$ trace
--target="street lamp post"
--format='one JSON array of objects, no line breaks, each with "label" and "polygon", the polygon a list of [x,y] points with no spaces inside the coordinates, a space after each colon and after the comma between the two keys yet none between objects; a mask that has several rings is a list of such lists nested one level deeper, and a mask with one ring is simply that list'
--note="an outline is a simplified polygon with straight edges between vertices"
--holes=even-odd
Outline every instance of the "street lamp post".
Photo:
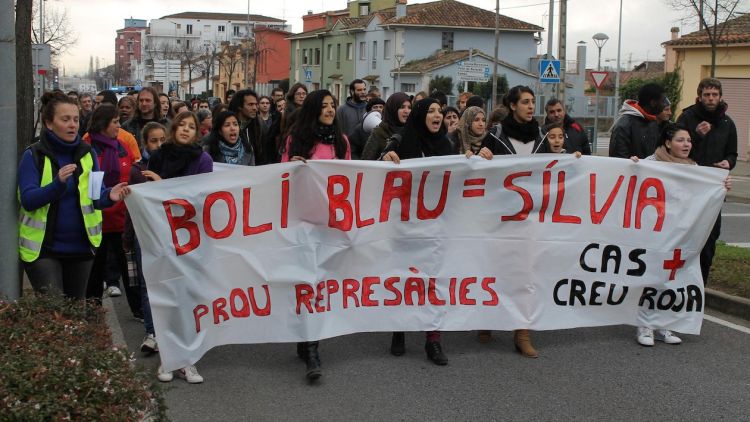
[{"label": "street lamp post", "polygon": [[[601,71],[601,52],[602,48],[606,43],[609,38],[606,34],[602,33],[596,33],[592,38],[594,42],[598,49],[598,58],[597,71]],[[593,143],[594,151],[595,155],[597,151],[598,131],[599,103],[600,93],[598,87],[596,87],[595,119],[594,126]]]}]

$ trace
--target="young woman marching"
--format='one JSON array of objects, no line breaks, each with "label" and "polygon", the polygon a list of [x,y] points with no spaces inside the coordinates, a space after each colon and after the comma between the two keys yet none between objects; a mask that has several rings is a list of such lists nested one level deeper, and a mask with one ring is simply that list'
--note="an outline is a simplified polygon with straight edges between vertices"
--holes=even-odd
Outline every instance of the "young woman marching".
[{"label": "young woman marching", "polygon": [[[300,108],[294,112],[296,118],[285,143],[280,162],[313,160],[322,159],[351,159],[351,150],[346,136],[341,132],[336,116],[336,103],[331,93],[325,89],[312,92],[306,96]],[[319,341],[297,343],[297,354],[306,364],[306,376],[308,380],[313,381],[321,377],[322,373],[318,348]]]},{"label": "young woman marching", "polygon": [[386,102],[381,123],[373,129],[364,147],[361,158],[365,160],[375,160],[379,158],[390,137],[401,132],[412,109],[412,105],[409,96],[401,91],[390,96]]},{"label": "young woman marching", "polygon": [[[383,161],[392,161],[397,164],[403,159],[448,155],[452,154],[451,144],[446,136],[446,129],[443,123],[443,116],[438,100],[427,98],[417,101],[407,120],[401,133],[402,139],[396,144],[390,143],[382,157]],[[448,360],[442,350],[441,343],[441,333],[438,331],[426,332],[425,350],[428,358],[437,365],[446,365]],[[396,356],[402,356],[405,352],[405,334],[401,332],[394,332],[392,338],[391,353]]]},{"label": "young woman marching", "polygon": [[[549,148],[542,133],[538,123],[534,118],[535,104],[534,92],[528,87],[519,85],[510,89],[503,102],[509,113],[502,121],[502,123],[494,128],[486,139],[492,138],[493,142],[484,143],[477,154],[487,159],[492,159],[493,155],[526,155],[549,152]],[[514,343],[517,351],[526,357],[537,358],[538,354],[531,342],[529,330],[525,329],[514,330]],[[480,341],[488,340],[490,335],[488,331],[480,331]],[[467,152],[467,156],[474,155],[473,151]]]},{"label": "young woman marching", "polygon": [[[199,144],[198,137],[199,122],[195,114],[189,111],[185,111],[176,115],[171,123],[166,141],[160,148],[152,153],[149,161],[148,170],[143,172],[143,175],[152,180],[159,180],[211,172],[213,168],[213,162],[210,156],[202,150]],[[203,383],[203,378],[198,372],[195,366],[190,366],[178,370],[178,374],[189,383]],[[167,372],[160,366],[156,377],[163,382],[173,381],[173,372]]]}]

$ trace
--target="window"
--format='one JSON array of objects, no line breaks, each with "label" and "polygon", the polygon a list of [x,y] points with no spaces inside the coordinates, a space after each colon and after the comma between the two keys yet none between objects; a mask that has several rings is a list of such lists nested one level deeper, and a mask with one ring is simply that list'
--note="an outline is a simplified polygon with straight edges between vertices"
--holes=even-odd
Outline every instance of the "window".
[{"label": "window", "polygon": [[188,34],[192,34],[193,32],[193,28],[192,24],[187,24],[186,27],[186,33]]},{"label": "window", "polygon": [[341,44],[337,44],[336,61],[336,68],[337,70],[340,69],[341,65]]},{"label": "window", "polygon": [[314,65],[315,65],[319,66],[321,62],[321,49],[319,48],[315,48],[314,61]]},{"label": "window", "polygon": [[360,5],[360,11],[359,15],[362,16],[367,16],[369,13],[369,5]]},{"label": "window", "polygon": [[302,61],[305,65],[309,64],[309,56],[308,49],[303,49],[303,61]]},{"label": "window", "polygon": [[190,47],[190,40],[188,39],[185,40],[185,45],[188,50]]},{"label": "window", "polygon": [[413,83],[402,83],[401,86],[401,92],[415,92],[416,90],[416,85]]},{"label": "window", "polygon": [[372,46],[372,69],[376,69],[377,67],[377,41],[373,41]]},{"label": "window", "polygon": [[176,24],[176,29],[181,29],[181,24],[177,23],[179,24]]},{"label": "window", "polygon": [[454,39],[454,33],[452,32],[443,32],[442,35],[442,49],[449,51],[453,51]]},{"label": "window", "polygon": [[327,59],[328,61],[332,61],[333,60],[332,51],[332,44],[328,44],[327,49]]},{"label": "window", "polygon": [[240,27],[235,25],[234,27],[233,25],[233,35],[235,36],[239,36],[240,34]]},{"label": "window", "polygon": [[365,42],[360,42],[359,45],[359,56],[360,60],[366,60],[367,57],[366,44]]},{"label": "window", "polygon": [[218,28],[218,32],[225,32],[225,26],[221,25],[219,25]]},{"label": "window", "polygon": [[179,39],[177,39],[176,42],[177,45],[180,45],[181,44],[181,40]]},{"label": "window", "polygon": [[347,43],[346,46],[346,59],[349,60],[353,60],[353,44],[351,43]]},{"label": "window", "polygon": [[383,58],[386,60],[391,58],[390,44],[390,40],[384,40],[383,49]]},{"label": "window", "polygon": [[124,35],[123,34],[119,34],[119,39],[124,39]]}]

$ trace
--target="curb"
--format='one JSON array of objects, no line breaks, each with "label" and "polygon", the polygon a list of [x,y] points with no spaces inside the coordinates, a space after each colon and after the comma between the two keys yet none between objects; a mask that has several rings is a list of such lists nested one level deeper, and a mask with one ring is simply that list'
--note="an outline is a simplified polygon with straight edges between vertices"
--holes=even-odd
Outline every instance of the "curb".
[{"label": "curb", "polygon": [[107,325],[109,326],[111,332],[113,345],[127,346],[122,328],[114,308],[114,304],[111,298],[105,295],[102,300],[102,305],[106,311],[105,317]]},{"label": "curb", "polygon": [[726,202],[741,203],[746,204],[750,204],[750,198],[743,196],[731,195],[727,195],[725,199],[726,199]]},{"label": "curb", "polygon": [[706,306],[726,314],[730,315],[750,321],[750,299],[740,297],[731,295],[713,289],[705,288],[705,296]]}]

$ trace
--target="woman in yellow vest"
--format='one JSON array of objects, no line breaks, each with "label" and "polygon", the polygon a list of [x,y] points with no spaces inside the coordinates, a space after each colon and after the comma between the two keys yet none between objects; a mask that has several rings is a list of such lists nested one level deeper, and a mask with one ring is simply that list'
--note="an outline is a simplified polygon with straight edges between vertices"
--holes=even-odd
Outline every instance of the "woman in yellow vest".
[{"label": "woman in yellow vest", "polygon": [[90,173],[99,171],[97,159],[90,146],[78,137],[79,115],[76,103],[60,92],[47,92],[42,98],[42,118],[44,125],[39,140],[26,149],[19,164],[18,175],[18,190],[21,205],[19,223],[19,253],[27,275],[35,291],[61,294],[73,298],[85,298],[87,282],[96,249],[102,240],[102,217],[99,209],[108,207],[125,198],[130,191],[126,183],[120,183],[111,188],[100,187],[94,194],[90,194]]}]

